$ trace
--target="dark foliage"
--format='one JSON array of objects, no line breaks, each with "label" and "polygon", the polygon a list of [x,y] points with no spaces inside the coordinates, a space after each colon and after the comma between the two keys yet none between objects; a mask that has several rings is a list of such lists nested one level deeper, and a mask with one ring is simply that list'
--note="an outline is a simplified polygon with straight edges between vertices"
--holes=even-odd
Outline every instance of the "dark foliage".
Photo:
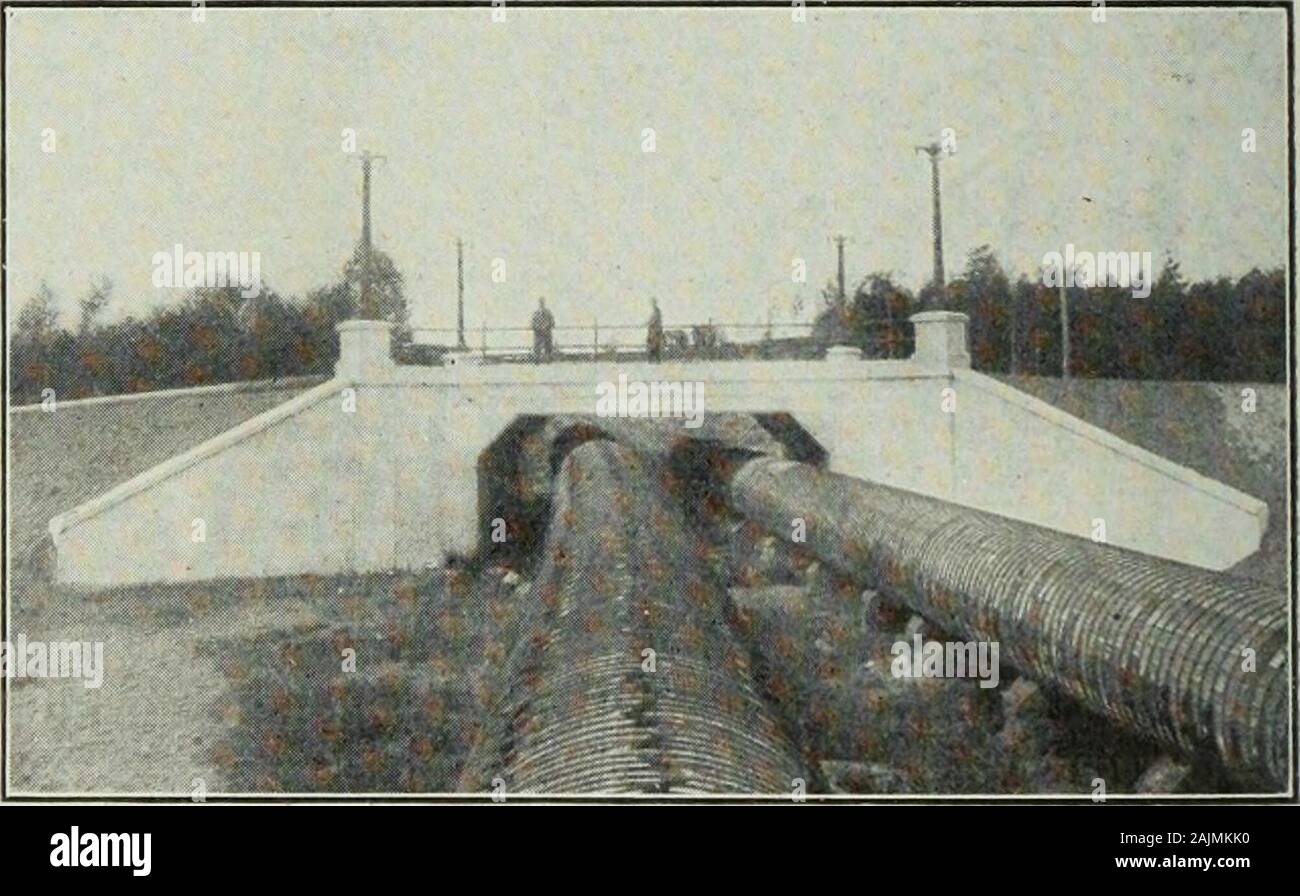
[{"label": "dark foliage", "polygon": [[[228,382],[331,373],[339,350],[335,324],[356,315],[359,278],[355,258],[345,267],[342,279],[297,301],[268,291],[255,299],[243,299],[236,288],[195,289],[180,304],[156,309],[146,318],[99,324],[95,315],[109,302],[113,284],[102,278],[80,303],[81,315],[75,331],[59,326],[53,295],[45,284],[21,308],[11,338],[11,402],[38,403],[49,388],[60,400]],[[1245,382],[1285,382],[1286,280],[1284,269],[1252,270],[1235,281],[1224,277],[1187,284],[1174,261],[1167,258],[1147,297],[1136,298],[1129,288],[1067,288],[1072,375],[1077,377]],[[971,251],[964,270],[948,284],[943,300],[925,301],[882,271],[867,276],[844,302],[829,285],[824,293],[825,307],[814,324],[811,345],[854,344],[869,358],[906,358],[912,353],[912,329],[906,318],[923,307],[940,306],[969,314],[971,360],[976,369],[997,373],[1059,375],[1061,367],[1060,291],[1022,275],[1013,281],[986,245]],[[377,251],[374,278],[383,314],[397,325],[395,339],[399,360],[437,360],[411,356],[401,273]],[[745,350],[699,331],[689,351],[667,350],[667,356],[709,357],[742,356]],[[756,349],[760,356],[791,354],[764,343]]]},{"label": "dark foliage", "polygon": [[[1070,374],[1077,377],[1245,382],[1285,382],[1286,282],[1284,269],[1252,270],[1235,281],[1224,277],[1187,284],[1174,261],[1167,258],[1147,297],[1135,297],[1131,288],[1073,287],[1066,290],[1071,353]],[[964,271],[948,284],[943,307],[969,315],[972,365],[982,371],[1054,376],[1061,372],[1060,290],[1022,275],[1012,281],[988,246],[971,251]],[[824,345],[840,341],[860,347],[868,358],[907,357],[911,351],[911,329],[905,320],[924,306],[919,297],[895,283],[889,273],[874,273],[863,280],[849,302],[840,304],[831,293],[814,327],[814,340]]]},{"label": "dark foliage", "polygon": [[[309,293],[305,302],[284,297],[268,289],[255,298],[244,298],[237,287],[193,289],[180,303],[154,309],[145,319],[131,317],[109,324],[98,323],[95,316],[109,301],[112,284],[102,278],[80,303],[81,313],[76,332],[59,327],[53,294],[45,284],[22,306],[11,337],[11,401],[16,404],[40,402],[48,388],[60,400],[242,381],[331,374],[338,355],[337,323],[357,316],[359,272],[355,258],[348,263],[339,282]],[[395,324],[395,347],[403,348],[409,340],[401,275],[387,256],[375,249],[372,276],[382,315]]]}]

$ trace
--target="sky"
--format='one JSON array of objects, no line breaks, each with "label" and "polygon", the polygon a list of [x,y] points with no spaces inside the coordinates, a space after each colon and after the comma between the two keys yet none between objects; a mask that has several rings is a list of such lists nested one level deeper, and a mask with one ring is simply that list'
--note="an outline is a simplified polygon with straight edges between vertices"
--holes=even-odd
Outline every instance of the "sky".
[{"label": "sky", "polygon": [[[813,9],[798,23],[787,9],[528,10],[509,5],[502,23],[487,10],[211,9],[196,23],[188,10],[9,9],[6,59],[7,301],[9,320],[44,279],[55,291],[65,326],[75,326],[76,302],[102,274],[116,284],[108,320],[180,301],[183,292],[153,286],[153,253],[172,249],[258,252],[265,283],[293,297],[335,281],[360,232],[360,165],[344,148],[344,129],[355,129],[358,147],[382,154],[373,185],[374,240],[403,271],[414,324],[455,325],[455,238],[464,239],[468,326],[524,326],[539,295],[563,325],[642,323],[657,296],[667,323],[785,321],[808,316],[835,267],[834,234],[845,234],[848,280],[886,269],[915,290],[930,277],[930,177],[928,161],[913,150],[951,129],[957,151],[942,162],[945,260],[951,278],[972,248],[987,242],[1007,267],[1032,274],[1051,250],[1171,252],[1191,279],[1287,263],[1286,28],[1282,9],[1111,9],[1096,23],[1090,9]],[[1245,128],[1255,131],[1255,152],[1242,151]]]}]

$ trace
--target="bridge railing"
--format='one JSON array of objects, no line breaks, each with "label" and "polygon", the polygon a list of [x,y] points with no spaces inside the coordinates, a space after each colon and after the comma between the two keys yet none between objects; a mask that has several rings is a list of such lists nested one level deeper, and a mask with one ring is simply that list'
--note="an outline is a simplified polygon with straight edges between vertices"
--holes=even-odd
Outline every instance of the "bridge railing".
[{"label": "bridge railing", "polygon": [[[661,356],[662,360],[807,359],[820,358],[832,341],[819,335],[813,322],[780,322],[762,323],[709,321],[704,323],[664,324]],[[412,344],[397,351],[398,363],[439,363],[447,352],[471,353],[484,363],[530,363],[539,360],[532,327],[480,327],[466,330],[462,346],[455,327],[412,327]],[[648,357],[646,324],[601,324],[595,320],[591,325],[558,325],[552,329],[552,352],[540,359],[553,362],[634,359]],[[912,325],[907,319],[879,319],[862,322],[866,335],[864,350],[868,357],[903,358],[912,354]]]}]

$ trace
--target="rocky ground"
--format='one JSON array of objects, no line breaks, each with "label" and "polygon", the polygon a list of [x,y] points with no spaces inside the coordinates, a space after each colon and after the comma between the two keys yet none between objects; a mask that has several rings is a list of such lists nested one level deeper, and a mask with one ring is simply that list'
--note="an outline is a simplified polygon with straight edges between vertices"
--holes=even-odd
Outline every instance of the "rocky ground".
[{"label": "rocky ground", "polygon": [[892,675],[893,645],[898,642],[959,640],[878,594],[844,579],[750,523],[724,515],[710,533],[715,569],[730,582],[744,637],[766,670],[765,691],[787,720],[808,759],[819,764],[830,792],[862,794],[1093,794],[1101,783],[1107,793],[1160,792],[1218,792],[1231,788],[1210,765],[1169,760],[1158,746],[1135,738],[1003,667],[997,687],[983,688],[974,679],[902,678]]}]

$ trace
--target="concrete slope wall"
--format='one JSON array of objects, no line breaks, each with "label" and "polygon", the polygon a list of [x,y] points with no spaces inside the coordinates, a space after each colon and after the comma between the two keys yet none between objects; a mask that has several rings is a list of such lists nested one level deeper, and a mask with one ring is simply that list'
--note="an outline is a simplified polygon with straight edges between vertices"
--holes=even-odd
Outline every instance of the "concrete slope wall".
[{"label": "concrete slope wall", "polygon": [[1268,507],[1263,502],[1134,445],[990,377],[960,368],[953,373],[957,410],[953,417],[953,486],[950,496],[955,502],[1072,534],[1211,569],[1224,570],[1258,549],[1268,524]]},{"label": "concrete slope wall", "polygon": [[391,562],[391,536],[393,480],[388,471],[388,455],[379,445],[384,427],[363,404],[350,414],[342,408],[345,383],[334,379],[127,481],[51,521],[59,581],[73,585],[103,587],[162,581],[188,581],[237,576],[265,576],[310,571],[324,573],[381,566]]}]

